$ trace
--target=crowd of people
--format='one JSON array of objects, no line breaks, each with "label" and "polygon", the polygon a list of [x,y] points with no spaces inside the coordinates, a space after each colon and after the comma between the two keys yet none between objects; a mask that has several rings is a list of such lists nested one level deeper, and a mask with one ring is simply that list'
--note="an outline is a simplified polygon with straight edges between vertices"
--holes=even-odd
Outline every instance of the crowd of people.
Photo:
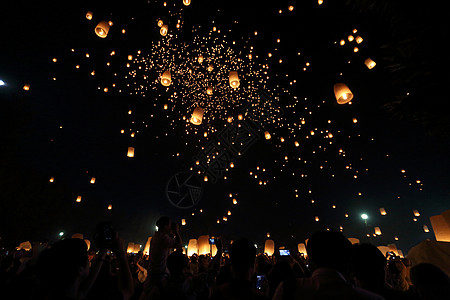
[{"label": "crowd of people", "polygon": [[413,266],[407,260],[394,255],[387,258],[375,245],[361,243],[353,245],[341,232],[326,231],[313,233],[307,243],[307,257],[293,251],[287,256],[269,256],[257,253],[253,242],[245,238],[236,240],[225,250],[221,238],[214,239],[218,251],[213,257],[206,255],[194,255],[187,257],[182,250],[182,241],[177,224],[172,222],[168,217],[161,217],[157,223],[158,229],[152,239],[149,255],[126,253],[122,240],[107,223],[99,224],[92,248],[88,250],[86,243],[81,239],[74,238],[61,240],[51,245],[44,243],[34,243],[32,251],[7,251],[3,248],[0,254],[0,299],[135,299],[139,300],[162,299],[210,299],[214,300],[237,299],[404,299],[450,299],[450,277],[435,265],[424,263]]}]

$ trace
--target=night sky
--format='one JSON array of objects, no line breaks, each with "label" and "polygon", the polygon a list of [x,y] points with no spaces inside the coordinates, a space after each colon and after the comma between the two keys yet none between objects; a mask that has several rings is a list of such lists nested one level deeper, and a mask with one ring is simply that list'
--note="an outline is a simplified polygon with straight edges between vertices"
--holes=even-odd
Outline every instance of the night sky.
[{"label": "night sky", "polygon": [[[315,231],[323,229],[342,230],[345,235],[378,245],[394,244],[405,251],[425,239],[434,239],[429,217],[450,208],[449,171],[449,102],[445,76],[437,75],[449,65],[442,42],[450,32],[436,8],[391,4],[387,1],[345,1],[325,0],[321,6],[315,1],[217,1],[195,0],[187,7],[178,1],[151,1],[116,4],[105,1],[77,1],[63,6],[58,1],[37,2],[14,1],[1,11],[2,37],[0,52],[0,79],[6,84],[0,87],[1,156],[0,187],[0,242],[2,246],[16,245],[25,240],[56,240],[61,230],[68,236],[79,231],[89,238],[98,221],[109,220],[126,240],[144,244],[147,237],[153,235],[157,217],[166,214],[178,222],[187,219],[180,232],[186,241],[202,234],[219,235],[228,240],[245,235],[262,246],[268,232],[278,246],[294,247]],[[167,21],[174,41],[196,50],[193,38],[212,34],[234,50],[243,69],[253,64],[261,71],[269,70],[270,77],[262,84],[256,80],[246,95],[240,94],[252,77],[241,73],[241,87],[235,91],[225,87],[213,96],[223,92],[220,105],[211,105],[205,111],[203,123],[197,126],[183,120],[182,116],[189,118],[196,103],[186,82],[176,82],[177,74],[172,74],[174,83],[167,90],[158,83],[159,68],[147,71],[155,80],[143,80],[139,69],[136,78],[129,76],[145,59],[159,61],[154,52],[159,41],[168,41],[159,34],[158,19]],[[225,172],[227,179],[204,182],[204,173],[196,177],[203,187],[201,202],[187,210],[175,207],[166,199],[166,184],[174,174],[196,168],[195,157],[222,129],[232,125],[222,113],[221,104],[236,119],[243,108],[248,95],[257,97],[256,90],[266,90],[284,112],[282,118],[256,129],[258,138]],[[333,84],[345,82],[354,94],[352,104],[338,105],[334,96]],[[94,32],[95,25],[104,20],[113,22],[107,37],[99,38]],[[176,60],[169,63],[183,64],[190,59],[180,45],[174,53]],[[368,56],[378,64],[370,71],[363,63]],[[362,36],[362,44],[347,40],[349,35]],[[148,88],[144,97],[135,90],[140,84]],[[135,147],[135,157],[127,157],[127,147]],[[382,236],[373,236],[375,226],[382,228]],[[177,18],[183,19],[181,29],[175,29]],[[366,225],[360,216],[363,212],[369,216]],[[270,141],[263,138],[266,130],[272,135]],[[87,11],[93,12],[92,21],[85,18]],[[381,216],[378,208],[385,208],[387,215]],[[251,45],[253,58],[248,60],[248,50]],[[419,217],[413,216],[413,209],[421,212]],[[214,65],[227,64],[227,58]],[[430,232],[424,232],[423,225],[429,226]],[[173,45],[162,52],[171,53]]]}]

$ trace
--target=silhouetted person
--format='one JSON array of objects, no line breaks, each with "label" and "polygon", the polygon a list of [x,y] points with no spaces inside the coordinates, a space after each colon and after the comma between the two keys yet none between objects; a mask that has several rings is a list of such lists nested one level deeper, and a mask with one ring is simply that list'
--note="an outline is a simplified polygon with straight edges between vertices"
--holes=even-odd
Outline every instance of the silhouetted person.
[{"label": "silhouetted person", "polygon": [[307,245],[307,252],[309,257],[310,267],[314,270],[310,278],[300,278],[296,280],[294,288],[284,289],[284,282],[279,285],[274,295],[273,299],[353,299],[384,299],[380,296],[353,286],[346,280],[351,256],[352,245],[345,236],[338,232],[334,232],[324,231],[313,234],[309,239]]},{"label": "silhouetted person", "polygon": [[427,263],[421,263],[411,268],[410,273],[410,277],[415,290],[416,290],[421,299],[450,299],[450,280],[448,276],[439,268],[431,264]]},{"label": "silhouetted person", "polygon": [[[354,281],[357,286],[382,296],[386,299],[411,299],[411,295],[408,295],[407,293],[395,290],[388,286],[386,282],[386,271],[385,271],[387,260],[380,250],[375,246],[370,244],[366,244],[357,244],[353,245],[353,253],[351,263],[351,271]],[[394,259],[400,259],[398,256]]]},{"label": "silhouetted person", "polygon": [[217,290],[213,292],[211,299],[215,300],[224,299],[269,299],[256,289],[257,288],[252,287],[251,279],[253,274],[256,255],[256,250],[253,243],[246,239],[241,239],[236,241],[231,245],[230,254],[232,274],[232,278],[231,282],[221,285]]}]

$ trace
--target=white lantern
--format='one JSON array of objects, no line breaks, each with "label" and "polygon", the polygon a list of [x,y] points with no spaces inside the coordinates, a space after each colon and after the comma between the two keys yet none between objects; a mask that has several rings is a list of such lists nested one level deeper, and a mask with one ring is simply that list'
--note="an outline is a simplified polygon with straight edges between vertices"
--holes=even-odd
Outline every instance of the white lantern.
[{"label": "white lantern", "polygon": [[209,239],[209,235],[203,235],[199,237],[197,242],[198,246],[198,253],[199,255],[203,255],[210,254],[210,248]]},{"label": "white lantern", "polygon": [[168,85],[169,87],[172,81],[171,80],[171,74],[169,70],[166,70],[161,76],[161,83],[162,85],[167,87]]},{"label": "white lantern", "polygon": [[229,83],[231,87],[235,89],[239,87],[240,83],[239,76],[237,71],[230,71],[229,74]]},{"label": "white lantern", "polygon": [[95,29],[95,33],[101,38],[106,38],[109,31],[110,26],[107,21],[102,21],[98,23]]},{"label": "white lantern", "polygon": [[274,253],[275,249],[275,245],[273,240],[269,239],[268,238],[265,242],[264,253],[265,253],[270,256],[272,256]]},{"label": "white lantern", "polygon": [[192,114],[191,119],[190,117],[190,122],[195,125],[200,125],[202,122],[204,111],[201,107],[197,106]]},{"label": "white lantern", "polygon": [[193,254],[198,253],[198,246],[197,239],[190,239],[188,245],[188,256],[192,256]]},{"label": "white lantern", "polygon": [[338,104],[345,104],[349,102],[353,99],[353,95],[352,93],[346,84],[342,83],[338,83],[334,85],[334,91],[336,99]]}]

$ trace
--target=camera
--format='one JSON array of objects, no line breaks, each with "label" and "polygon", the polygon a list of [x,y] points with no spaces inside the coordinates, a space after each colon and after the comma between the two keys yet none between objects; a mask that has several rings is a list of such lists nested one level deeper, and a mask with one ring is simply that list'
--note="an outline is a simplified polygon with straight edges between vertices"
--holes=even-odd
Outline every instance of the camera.
[{"label": "camera", "polygon": [[95,232],[93,237],[95,245],[100,249],[103,250],[110,248],[114,239],[116,234],[112,227],[112,224],[109,222],[100,222],[96,227]]},{"label": "camera", "polygon": [[257,275],[256,286],[257,289],[261,289],[263,281],[265,280],[265,275]]},{"label": "camera", "polygon": [[279,255],[282,256],[288,256],[290,255],[290,251],[286,249],[283,249],[279,250]]},{"label": "camera", "polygon": [[214,238],[210,238],[209,240],[209,244],[215,244],[215,239]]}]

